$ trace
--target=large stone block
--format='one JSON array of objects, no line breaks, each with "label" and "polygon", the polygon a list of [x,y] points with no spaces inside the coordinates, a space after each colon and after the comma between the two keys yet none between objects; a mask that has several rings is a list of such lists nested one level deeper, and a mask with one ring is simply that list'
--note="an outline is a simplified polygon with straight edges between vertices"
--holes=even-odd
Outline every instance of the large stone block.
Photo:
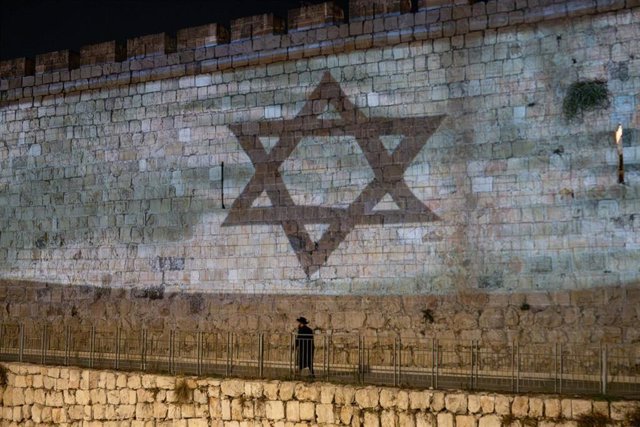
[{"label": "large stone block", "polygon": [[324,3],[312,4],[306,4],[299,8],[289,10],[288,15],[288,24],[289,30],[296,30],[316,28],[339,23],[344,20],[344,12],[340,6],[334,1],[329,1]]},{"label": "large stone block", "polygon": [[351,0],[349,3],[349,18],[353,21],[382,16],[392,14],[407,13],[411,11],[411,0]]},{"label": "large stone block", "polygon": [[18,58],[0,61],[0,78],[4,79],[14,77],[20,77],[32,75],[34,74],[35,68],[33,60],[30,58],[23,58]]},{"label": "large stone block", "polygon": [[123,44],[116,41],[109,41],[96,44],[82,46],[80,49],[79,60],[79,66],[93,65],[111,62],[123,61],[126,57],[126,46]]},{"label": "large stone block", "polygon": [[190,49],[195,49],[213,46],[229,42],[229,33],[226,27],[219,24],[214,23],[195,27],[191,27],[182,29],[177,32],[177,50],[180,51]]},{"label": "large stone block", "polygon": [[257,15],[235,19],[231,21],[231,40],[236,41],[244,39],[266,35],[280,34],[284,32],[285,28],[285,21],[281,18],[273,14],[264,14],[260,15]]},{"label": "large stone block", "polygon": [[35,73],[40,74],[48,72],[67,70],[76,69],[79,65],[79,56],[77,52],[66,50],[60,50],[36,55],[35,66]]},{"label": "large stone block", "polygon": [[132,38],[127,40],[126,49],[127,58],[137,58],[168,54],[176,51],[176,39],[167,33],[158,33]]}]

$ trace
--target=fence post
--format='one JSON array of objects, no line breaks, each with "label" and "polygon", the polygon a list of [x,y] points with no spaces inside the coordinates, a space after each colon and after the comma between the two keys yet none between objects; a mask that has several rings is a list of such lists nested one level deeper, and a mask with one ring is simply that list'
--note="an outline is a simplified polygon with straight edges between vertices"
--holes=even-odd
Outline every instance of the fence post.
[{"label": "fence post", "polygon": [[323,368],[325,376],[328,380],[328,366],[329,360],[328,355],[329,347],[328,342],[329,344],[329,338],[328,334],[325,333],[323,337],[324,352],[323,363]]},{"label": "fence post", "polygon": [[438,388],[439,372],[439,368],[440,350],[439,341],[436,339],[434,339],[435,343],[435,383],[434,388],[436,389]]},{"label": "fence post", "polygon": [[563,392],[563,381],[564,361],[564,356],[563,345],[564,344],[560,343],[560,361],[559,382],[559,388],[558,392],[561,393]]},{"label": "fence post", "polygon": [[120,349],[121,331],[121,327],[118,327],[116,333],[116,352],[115,369],[118,370],[120,366]]},{"label": "fence post", "polygon": [[358,382],[361,384],[364,378],[364,358],[363,354],[364,350],[364,337],[363,337],[359,335],[358,338]]},{"label": "fence post", "polygon": [[197,335],[197,372],[198,376],[202,376],[202,364],[203,342],[203,332],[199,331]]},{"label": "fence post", "polygon": [[394,340],[393,347],[393,383],[394,387],[398,387],[398,374],[397,370],[398,362],[398,338],[397,336]]},{"label": "fence post", "polygon": [[398,337],[398,385],[402,385],[402,342],[401,337]]},{"label": "fence post", "polygon": [[475,343],[474,340],[471,340],[470,353],[470,366],[471,370],[470,375],[470,381],[469,385],[471,391],[472,390],[474,389],[473,381],[474,382],[473,378],[474,376],[474,347]]},{"label": "fence post", "polygon": [[259,378],[263,378],[264,376],[264,334],[259,332],[258,337],[258,370]]},{"label": "fence post", "polygon": [[24,324],[20,322],[19,327],[19,344],[18,342],[19,348],[18,361],[23,363],[24,349]]},{"label": "fence post", "polygon": [[71,332],[70,327],[68,324],[65,329],[65,346],[64,361],[64,365],[67,366],[69,365],[70,350]]},{"label": "fence post", "polygon": [[554,393],[558,393],[558,383],[557,385],[558,377],[558,358],[557,360],[558,352],[558,344],[557,341],[554,345],[553,351],[554,369]]},{"label": "fence post", "polygon": [[512,342],[511,345],[511,391],[514,392],[515,390],[515,362],[516,354],[515,356],[516,347],[515,342]]},{"label": "fence post", "polygon": [[520,371],[521,367],[520,365],[521,361],[520,354],[520,346],[518,341],[516,344],[516,353],[517,357],[516,362],[517,360],[516,367],[517,371],[516,382],[516,392],[519,393],[520,391]]},{"label": "fence post", "polygon": [[294,340],[295,338],[293,333],[290,334],[289,353],[289,377],[293,379],[294,373],[294,361],[295,347]]},{"label": "fence post", "polygon": [[607,394],[608,378],[608,351],[607,344],[603,344],[601,348],[601,394]]},{"label": "fence post", "polygon": [[41,343],[41,359],[40,363],[43,365],[46,364],[46,341],[47,329],[47,325],[46,322],[43,326],[42,330]]},{"label": "fence post", "polygon": [[169,359],[168,366],[170,374],[175,374],[175,355],[174,351],[175,347],[175,330],[172,329],[170,332],[169,339]]},{"label": "fence post", "polygon": [[226,358],[225,375],[228,376],[230,375],[231,362],[232,354],[231,356],[232,345],[231,341],[232,337],[231,332],[227,332],[227,345]]},{"label": "fence post", "polygon": [[146,329],[142,329],[141,334],[141,369],[143,372],[146,371],[145,355],[146,351],[146,339],[147,333]]},{"label": "fence post", "polygon": [[91,325],[90,336],[90,355],[89,364],[90,368],[94,368],[94,362],[95,342],[95,326]]}]

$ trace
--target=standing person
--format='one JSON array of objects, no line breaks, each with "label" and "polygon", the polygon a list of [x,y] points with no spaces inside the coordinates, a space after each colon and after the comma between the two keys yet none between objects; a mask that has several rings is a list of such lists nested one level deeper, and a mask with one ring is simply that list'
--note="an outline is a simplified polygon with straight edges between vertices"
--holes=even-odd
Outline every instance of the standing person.
[{"label": "standing person", "polygon": [[300,317],[296,320],[298,323],[298,329],[295,342],[295,346],[297,354],[297,361],[298,371],[300,372],[305,368],[309,368],[311,377],[314,378],[313,360],[314,354],[314,343],[313,330],[307,326],[309,323],[305,317]]}]

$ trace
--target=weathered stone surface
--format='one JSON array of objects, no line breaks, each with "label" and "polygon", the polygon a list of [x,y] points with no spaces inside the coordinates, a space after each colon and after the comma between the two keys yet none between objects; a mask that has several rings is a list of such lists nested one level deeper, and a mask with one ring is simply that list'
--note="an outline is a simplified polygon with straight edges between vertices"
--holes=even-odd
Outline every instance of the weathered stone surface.
[{"label": "weathered stone surface", "polygon": [[453,414],[449,413],[438,413],[436,417],[437,419],[437,423],[438,427],[442,426],[443,427],[454,427],[454,421],[455,419]]},{"label": "weathered stone surface", "polygon": [[544,415],[548,418],[556,418],[560,417],[561,413],[561,407],[560,400],[556,398],[544,398]]},{"label": "weathered stone surface", "polygon": [[502,427],[501,418],[496,415],[483,415],[479,420],[478,427]]},{"label": "weathered stone surface", "polygon": [[495,395],[495,407],[494,409],[496,414],[501,415],[507,415],[511,413],[511,402],[512,398],[508,396],[499,395]]},{"label": "weathered stone surface", "polygon": [[431,398],[433,393],[426,391],[410,391],[409,394],[410,409],[415,410],[424,410],[430,407]]},{"label": "weathered stone surface", "polygon": [[447,394],[445,397],[445,406],[446,410],[454,414],[467,414],[467,395],[460,393],[458,394]]},{"label": "weathered stone surface", "polygon": [[273,420],[280,420],[285,418],[285,411],[283,402],[279,401],[266,401],[266,414],[268,419]]},{"label": "weathered stone surface", "polygon": [[300,419],[303,421],[310,421],[315,419],[315,404],[312,402],[301,402],[299,407],[300,411]]},{"label": "weathered stone surface", "polygon": [[355,402],[361,407],[365,409],[374,408],[378,406],[380,394],[380,390],[376,387],[367,387],[356,390],[355,395]]},{"label": "weathered stone surface", "polygon": [[220,387],[221,391],[224,396],[235,397],[241,396],[244,392],[244,382],[240,380],[226,380],[221,383]]},{"label": "weathered stone surface", "polygon": [[313,384],[309,385],[300,383],[295,386],[295,396],[297,400],[304,401],[308,400],[313,401],[317,401],[319,397],[320,392],[318,386]]},{"label": "weathered stone surface", "polygon": [[316,417],[318,424],[334,424],[334,409],[333,405],[329,404],[317,404],[316,407]]},{"label": "weathered stone surface", "polygon": [[517,417],[524,417],[528,415],[529,411],[529,396],[516,396],[513,400],[511,407],[511,414]]}]

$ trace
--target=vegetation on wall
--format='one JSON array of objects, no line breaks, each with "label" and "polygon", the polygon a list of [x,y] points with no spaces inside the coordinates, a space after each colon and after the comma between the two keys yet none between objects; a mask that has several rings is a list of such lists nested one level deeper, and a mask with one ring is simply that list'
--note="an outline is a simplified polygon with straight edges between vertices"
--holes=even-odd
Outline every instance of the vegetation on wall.
[{"label": "vegetation on wall", "polygon": [[178,381],[177,380],[174,390],[177,402],[181,403],[185,403],[189,401],[191,392],[190,388],[186,380],[183,379]]},{"label": "vegetation on wall", "polygon": [[3,387],[7,385],[8,377],[8,373],[7,369],[4,365],[0,365],[0,387]]},{"label": "vegetation on wall", "polygon": [[567,93],[563,102],[563,112],[566,119],[571,120],[587,111],[599,109],[605,109],[609,107],[610,103],[609,98],[610,94],[607,88],[606,82],[602,80],[590,80],[588,81],[579,81],[574,83],[568,88]]}]

